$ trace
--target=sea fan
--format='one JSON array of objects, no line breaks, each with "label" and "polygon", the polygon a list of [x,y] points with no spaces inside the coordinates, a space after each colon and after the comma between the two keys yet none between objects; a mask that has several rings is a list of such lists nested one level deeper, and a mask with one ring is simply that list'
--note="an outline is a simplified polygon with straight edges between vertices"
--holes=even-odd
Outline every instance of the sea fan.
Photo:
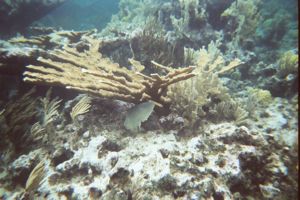
[{"label": "sea fan", "polygon": [[62,100],[59,100],[57,97],[51,100],[50,101],[51,89],[49,89],[46,94],[46,97],[40,99],[43,108],[42,111],[43,115],[42,124],[44,126],[46,126],[52,122],[55,118],[59,114],[57,108],[58,110],[59,105]]},{"label": "sea fan", "polygon": [[42,161],[41,162],[37,164],[33,170],[31,172],[26,182],[25,191],[28,192],[32,192],[36,190],[38,188],[45,176],[45,163],[46,162]]},{"label": "sea fan", "polygon": [[70,115],[74,123],[76,121],[76,117],[79,115],[84,114],[88,112],[91,106],[91,98],[87,96],[84,96],[84,97],[80,99],[78,103],[73,107],[71,112]]}]

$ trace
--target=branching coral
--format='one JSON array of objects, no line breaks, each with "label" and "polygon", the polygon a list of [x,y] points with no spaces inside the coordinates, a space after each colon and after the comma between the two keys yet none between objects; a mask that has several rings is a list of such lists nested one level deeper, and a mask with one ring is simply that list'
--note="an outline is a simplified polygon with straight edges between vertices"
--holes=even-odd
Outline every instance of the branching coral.
[{"label": "branching coral", "polygon": [[168,108],[171,101],[166,95],[168,86],[177,82],[188,79],[194,76],[193,71],[195,67],[190,67],[178,69],[168,68],[168,75],[162,76],[157,74],[145,75],[139,72],[132,71],[120,66],[109,59],[102,56],[99,52],[101,45],[101,41],[86,36],[84,38],[90,45],[89,49],[83,52],[79,52],[74,48],[66,46],[60,49],[44,52],[44,56],[37,58],[41,66],[31,65],[27,66],[27,70],[24,74],[24,81],[26,81],[40,84],[57,85],[102,97],[121,100],[134,103],[140,103],[150,100],[160,107]]}]

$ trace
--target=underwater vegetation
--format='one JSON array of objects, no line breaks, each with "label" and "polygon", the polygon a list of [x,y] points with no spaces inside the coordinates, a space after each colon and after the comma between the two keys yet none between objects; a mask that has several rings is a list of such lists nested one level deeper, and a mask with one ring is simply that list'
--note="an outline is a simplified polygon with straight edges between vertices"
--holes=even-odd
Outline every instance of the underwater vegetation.
[{"label": "underwater vegetation", "polygon": [[[158,199],[266,199],[284,200],[298,199],[298,34],[297,1],[267,0],[177,0],[63,1],[6,1],[0,2],[0,142],[0,199],[101,199],[105,200]],[[41,8],[38,12],[29,12],[37,7]]]}]

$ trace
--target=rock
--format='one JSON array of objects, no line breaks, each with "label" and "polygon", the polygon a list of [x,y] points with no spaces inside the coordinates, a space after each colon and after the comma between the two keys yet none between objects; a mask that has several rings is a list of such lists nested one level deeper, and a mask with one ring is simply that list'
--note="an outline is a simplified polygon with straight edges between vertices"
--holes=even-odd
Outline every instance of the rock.
[{"label": "rock", "polygon": [[99,199],[102,195],[102,191],[99,189],[95,187],[91,187],[89,190],[89,195],[90,199]]},{"label": "rock", "polygon": [[[245,127],[238,127],[231,123],[209,124],[201,134],[177,140],[173,130],[163,134],[159,134],[155,131],[133,136],[122,137],[121,132],[101,132],[95,137],[90,137],[89,141],[80,137],[78,142],[86,141],[87,145],[80,147],[74,152],[65,148],[57,149],[52,157],[57,166],[50,166],[48,180],[39,190],[43,194],[47,194],[53,199],[65,198],[86,199],[135,199],[151,197],[153,199],[172,199],[176,198],[185,199],[230,199],[234,195],[246,198],[244,191],[256,192],[259,186],[274,181],[272,187],[283,189],[281,181],[287,178],[288,174],[282,158],[277,153],[273,154],[269,152],[270,147],[266,147],[264,139],[259,131],[253,132]],[[265,196],[272,196],[266,192],[276,193],[276,189],[270,192],[268,188],[261,186],[261,190],[266,193]],[[67,151],[71,151],[72,156],[68,160],[63,156]],[[60,161],[60,157],[65,158]]]},{"label": "rock", "polygon": [[57,191],[60,198],[58,199],[73,199],[70,197],[73,197],[74,189],[72,186],[63,186],[61,187],[60,187],[58,191]]},{"label": "rock", "polygon": [[108,140],[107,140],[103,142],[102,145],[102,149],[104,149],[108,151],[119,152],[122,148],[116,141]]},{"label": "rock", "polygon": [[110,183],[114,184],[123,185],[129,181],[129,176],[130,172],[126,169],[122,168],[120,168],[113,174],[112,175],[110,179]]},{"label": "rock", "polygon": [[252,135],[249,130],[249,129],[243,126],[242,126],[232,131],[234,132],[225,132],[224,136],[221,136],[220,139],[221,140],[226,144],[238,143],[241,144],[254,146],[258,146],[266,143],[265,139],[263,137],[259,136]]},{"label": "rock", "polygon": [[268,199],[272,199],[277,196],[279,196],[277,195],[281,192],[280,189],[279,189],[275,187],[271,184],[268,184],[264,185],[259,185],[260,190],[264,198]]},{"label": "rock", "polygon": [[163,158],[167,158],[168,157],[170,152],[166,149],[161,149],[159,150]]},{"label": "rock", "polygon": [[98,158],[100,158],[105,154],[108,152],[118,152],[122,149],[121,145],[120,145],[115,141],[108,139],[103,142],[99,148],[100,148],[98,152]]},{"label": "rock", "polygon": [[165,191],[170,192],[174,191],[177,187],[176,181],[178,181],[175,178],[170,175],[167,175],[163,177],[158,181],[158,188],[161,190]]},{"label": "rock", "polygon": [[198,154],[194,154],[192,155],[192,159],[190,159],[191,162],[196,165],[200,165],[208,162],[207,158],[204,157],[202,153],[196,153]]},{"label": "rock", "polygon": [[56,166],[63,162],[72,158],[74,154],[74,152],[69,149],[67,149],[63,147],[62,147],[58,149],[53,153],[52,162],[54,165],[55,166]]},{"label": "rock", "polygon": [[113,189],[109,191],[110,192],[105,193],[101,199],[106,200],[113,200],[111,199],[118,200],[128,200],[129,198],[128,199],[128,194],[124,191],[116,189]]},{"label": "rock", "polygon": [[38,150],[30,152],[28,155],[22,155],[13,162],[9,167],[9,171],[11,174],[12,178],[14,182],[22,185],[26,185],[25,184],[30,173],[33,168],[34,168],[38,161],[38,157],[41,152]]},{"label": "rock", "polygon": [[87,138],[85,139],[89,138],[90,134],[89,131],[85,131],[87,132],[84,132],[82,136],[84,137],[82,138]]}]

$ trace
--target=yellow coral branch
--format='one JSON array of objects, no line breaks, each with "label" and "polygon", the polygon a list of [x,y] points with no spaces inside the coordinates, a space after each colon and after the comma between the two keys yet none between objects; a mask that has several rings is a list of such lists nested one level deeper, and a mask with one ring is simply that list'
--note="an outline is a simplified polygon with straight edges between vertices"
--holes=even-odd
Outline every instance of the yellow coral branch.
[{"label": "yellow coral branch", "polygon": [[74,48],[65,46],[61,49],[45,52],[43,56],[37,59],[40,65],[31,65],[27,66],[27,70],[24,74],[24,81],[42,84],[64,86],[69,89],[72,89],[102,97],[121,100],[134,103],[140,103],[150,100],[160,107],[168,106],[170,103],[170,99],[166,97],[167,87],[173,83],[188,79],[194,76],[193,71],[194,67],[178,69],[174,69],[154,63],[169,73],[163,77],[158,74],[151,74],[150,77],[139,72],[145,67],[140,63],[132,59],[131,62],[137,70],[132,71],[113,62],[109,59],[102,56],[99,50],[101,48],[102,42],[87,36],[84,36],[85,41],[88,41],[90,48],[83,52],[79,52]]}]

